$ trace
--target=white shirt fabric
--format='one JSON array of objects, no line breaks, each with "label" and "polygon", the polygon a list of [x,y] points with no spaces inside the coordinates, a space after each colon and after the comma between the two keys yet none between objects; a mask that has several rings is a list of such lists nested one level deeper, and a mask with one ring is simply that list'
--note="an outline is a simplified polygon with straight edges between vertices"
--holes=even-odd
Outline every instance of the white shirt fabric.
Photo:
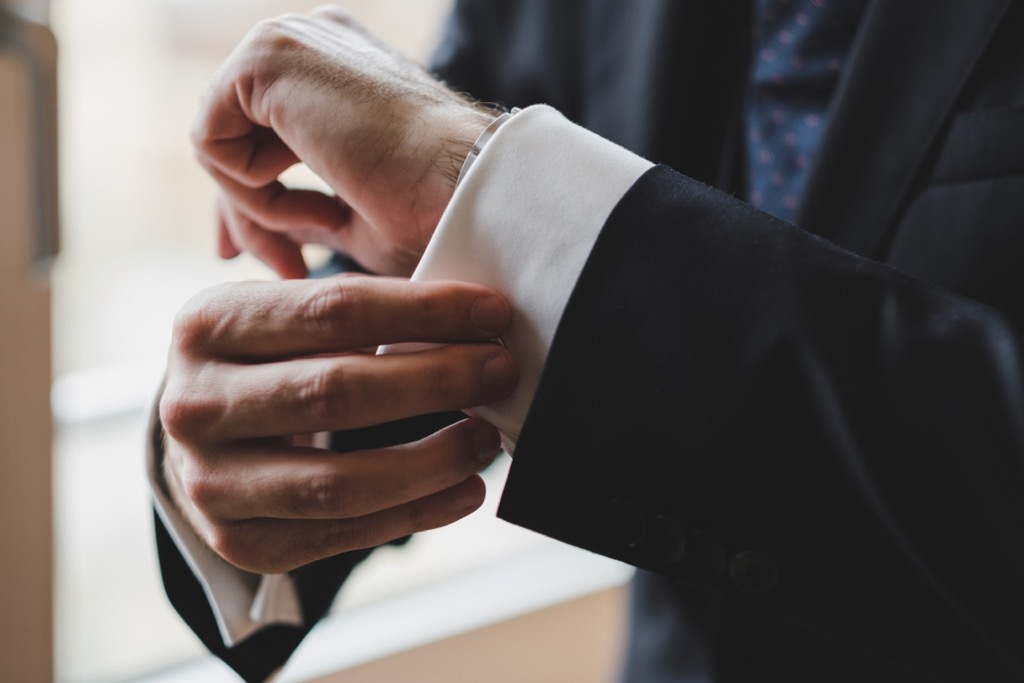
[{"label": "white shirt fabric", "polygon": [[[514,115],[497,130],[458,186],[412,280],[458,280],[485,285],[506,294],[513,306],[513,319],[502,340],[520,364],[520,380],[516,391],[508,398],[472,411],[500,429],[506,450],[512,452],[538,384],[552,339],[573,287],[608,216],[625,193],[653,164],[574,124],[550,107],[538,104]],[[263,626],[273,623],[301,624],[297,593],[289,575],[258,576],[235,568],[211,552],[155,485],[155,453],[149,457],[156,508],[182,555],[199,580],[215,614],[225,645],[233,646]]]}]

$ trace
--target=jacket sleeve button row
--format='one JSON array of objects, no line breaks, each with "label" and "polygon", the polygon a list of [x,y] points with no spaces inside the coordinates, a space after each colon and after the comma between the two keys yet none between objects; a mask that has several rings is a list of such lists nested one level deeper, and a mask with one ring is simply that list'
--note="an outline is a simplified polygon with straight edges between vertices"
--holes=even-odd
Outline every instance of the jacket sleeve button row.
[{"label": "jacket sleeve button row", "polygon": [[686,530],[674,516],[648,510],[633,497],[617,497],[609,502],[606,509],[606,521],[608,532],[614,544],[623,549],[639,563],[653,568],[672,569],[677,567],[687,559],[688,543]]},{"label": "jacket sleeve button row", "polygon": [[623,549],[633,561],[644,566],[677,572],[693,579],[713,579],[727,571],[729,578],[737,588],[753,594],[764,593],[774,588],[779,580],[779,570],[773,561],[760,553],[749,551],[739,552],[726,562],[726,552],[715,536],[707,531],[688,532],[675,516],[661,512],[648,511],[633,497],[617,497],[609,502],[606,509],[606,527],[614,544]]}]

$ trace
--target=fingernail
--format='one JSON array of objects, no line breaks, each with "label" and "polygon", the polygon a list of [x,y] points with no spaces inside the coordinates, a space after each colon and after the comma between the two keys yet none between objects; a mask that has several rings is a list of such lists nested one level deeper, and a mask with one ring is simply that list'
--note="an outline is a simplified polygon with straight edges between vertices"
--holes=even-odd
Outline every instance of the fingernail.
[{"label": "fingernail", "polygon": [[481,421],[475,427],[474,442],[477,460],[483,463],[489,463],[494,460],[498,453],[501,445],[500,436],[497,430],[485,422]]},{"label": "fingernail", "polygon": [[511,393],[515,387],[518,379],[516,371],[507,352],[500,348],[485,361],[482,373],[482,378],[484,386],[490,394],[496,397],[504,397]]},{"label": "fingernail", "polygon": [[506,328],[510,313],[508,305],[496,296],[487,296],[478,299],[471,308],[471,317],[478,328],[488,336],[496,336]]}]

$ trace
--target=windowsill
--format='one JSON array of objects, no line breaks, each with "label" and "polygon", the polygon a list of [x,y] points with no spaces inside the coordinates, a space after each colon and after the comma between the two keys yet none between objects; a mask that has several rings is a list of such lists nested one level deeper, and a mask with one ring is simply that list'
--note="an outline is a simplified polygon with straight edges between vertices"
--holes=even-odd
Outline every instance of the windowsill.
[{"label": "windowsill", "polygon": [[296,657],[282,673],[279,683],[299,683],[396,653],[483,627],[624,584],[632,574],[632,569],[620,563],[551,541],[500,564],[480,569],[468,575],[456,577],[416,592],[328,619],[313,632]]}]

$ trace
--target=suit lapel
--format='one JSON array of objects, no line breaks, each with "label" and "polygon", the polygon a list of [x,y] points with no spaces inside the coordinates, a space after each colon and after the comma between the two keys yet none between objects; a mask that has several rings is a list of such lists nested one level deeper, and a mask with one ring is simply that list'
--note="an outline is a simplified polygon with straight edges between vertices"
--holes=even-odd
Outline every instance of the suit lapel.
[{"label": "suit lapel", "polygon": [[869,6],[850,56],[850,63],[838,87],[827,127],[806,190],[798,224],[855,252],[876,258],[884,250],[892,225],[969,76],[1012,0],[934,0],[928,3],[897,0],[874,0]]}]

